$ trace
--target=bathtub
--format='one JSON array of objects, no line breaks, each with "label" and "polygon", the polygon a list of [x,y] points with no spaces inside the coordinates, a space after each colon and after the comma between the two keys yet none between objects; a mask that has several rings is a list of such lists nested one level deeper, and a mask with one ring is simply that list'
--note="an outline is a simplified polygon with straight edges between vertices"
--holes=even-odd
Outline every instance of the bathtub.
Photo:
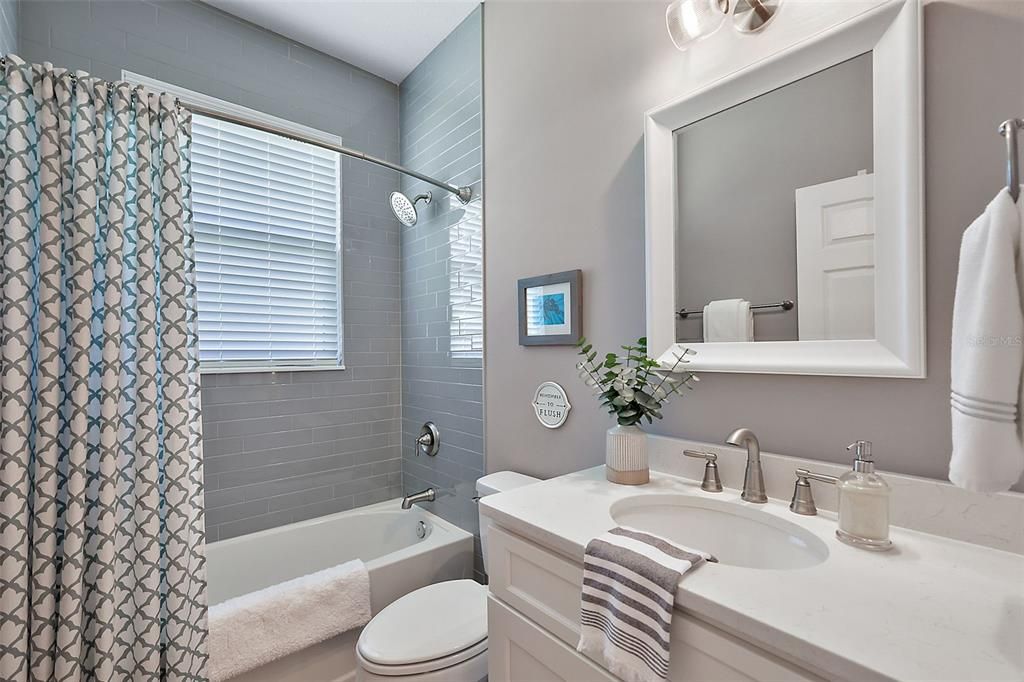
[{"label": "bathtub", "polygon": [[[473,559],[473,535],[418,507],[403,511],[397,499],[378,504],[207,544],[208,601],[211,605],[294,578],[358,558],[365,562],[370,575],[371,607],[375,613],[404,594],[434,582],[472,577]],[[339,682],[354,679],[356,667],[355,645],[359,632],[353,631],[310,647],[235,678],[240,682]]]}]

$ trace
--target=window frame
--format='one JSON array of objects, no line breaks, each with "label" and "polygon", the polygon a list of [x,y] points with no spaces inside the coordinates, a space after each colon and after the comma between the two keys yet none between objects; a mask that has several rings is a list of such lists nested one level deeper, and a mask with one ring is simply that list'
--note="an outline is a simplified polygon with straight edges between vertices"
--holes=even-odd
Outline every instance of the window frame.
[{"label": "window frame", "polygon": [[[337,276],[337,358],[333,360],[311,360],[299,363],[292,361],[268,361],[255,364],[250,360],[229,360],[200,362],[200,374],[257,373],[291,371],[326,371],[345,370],[344,355],[343,221],[342,174],[343,170],[342,155],[338,152],[337,167],[337,179],[338,183],[336,240]],[[336,147],[342,147],[342,137],[288,120],[130,71],[122,70],[122,79],[130,83],[143,86],[155,92],[164,92],[176,96],[180,102],[186,105],[192,104],[231,116],[274,127],[293,134],[298,140],[312,144],[320,143]]]}]

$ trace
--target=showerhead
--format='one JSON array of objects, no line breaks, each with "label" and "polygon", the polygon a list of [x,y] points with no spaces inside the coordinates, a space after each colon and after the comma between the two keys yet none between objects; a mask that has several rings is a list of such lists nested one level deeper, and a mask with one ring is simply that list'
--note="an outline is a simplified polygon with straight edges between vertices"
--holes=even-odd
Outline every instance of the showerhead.
[{"label": "showerhead", "polygon": [[416,208],[416,204],[422,200],[427,204],[430,204],[432,200],[432,193],[428,192],[418,195],[411,200],[403,193],[396,191],[391,193],[390,198],[390,206],[396,218],[404,225],[410,227],[416,224],[418,217]]}]

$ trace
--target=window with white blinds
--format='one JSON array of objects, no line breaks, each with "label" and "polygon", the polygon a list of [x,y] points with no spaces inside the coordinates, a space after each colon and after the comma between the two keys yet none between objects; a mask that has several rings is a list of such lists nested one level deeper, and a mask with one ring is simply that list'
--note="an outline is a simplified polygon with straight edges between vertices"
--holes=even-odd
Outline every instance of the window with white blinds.
[{"label": "window with white blinds", "polygon": [[197,114],[193,116],[192,166],[193,202],[197,264],[200,362],[203,368],[302,366],[341,366],[340,301],[340,154],[308,144]]}]

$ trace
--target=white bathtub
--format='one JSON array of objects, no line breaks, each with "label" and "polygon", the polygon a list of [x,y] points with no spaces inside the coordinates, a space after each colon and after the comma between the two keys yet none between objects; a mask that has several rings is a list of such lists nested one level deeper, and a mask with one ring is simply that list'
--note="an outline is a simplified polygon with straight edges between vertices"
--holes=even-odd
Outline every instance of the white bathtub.
[{"label": "white bathtub", "polygon": [[[434,582],[472,577],[473,557],[473,538],[471,534],[418,507],[408,510],[400,510],[400,499],[212,543],[207,546],[208,601],[211,605],[256,590],[358,558],[366,563],[370,575],[372,608],[374,613],[404,594]],[[285,681],[308,682],[351,680],[355,671],[355,644],[359,632],[351,632],[290,655],[273,663],[235,678],[241,682]],[[417,536],[421,522],[426,532],[422,539]]]}]

